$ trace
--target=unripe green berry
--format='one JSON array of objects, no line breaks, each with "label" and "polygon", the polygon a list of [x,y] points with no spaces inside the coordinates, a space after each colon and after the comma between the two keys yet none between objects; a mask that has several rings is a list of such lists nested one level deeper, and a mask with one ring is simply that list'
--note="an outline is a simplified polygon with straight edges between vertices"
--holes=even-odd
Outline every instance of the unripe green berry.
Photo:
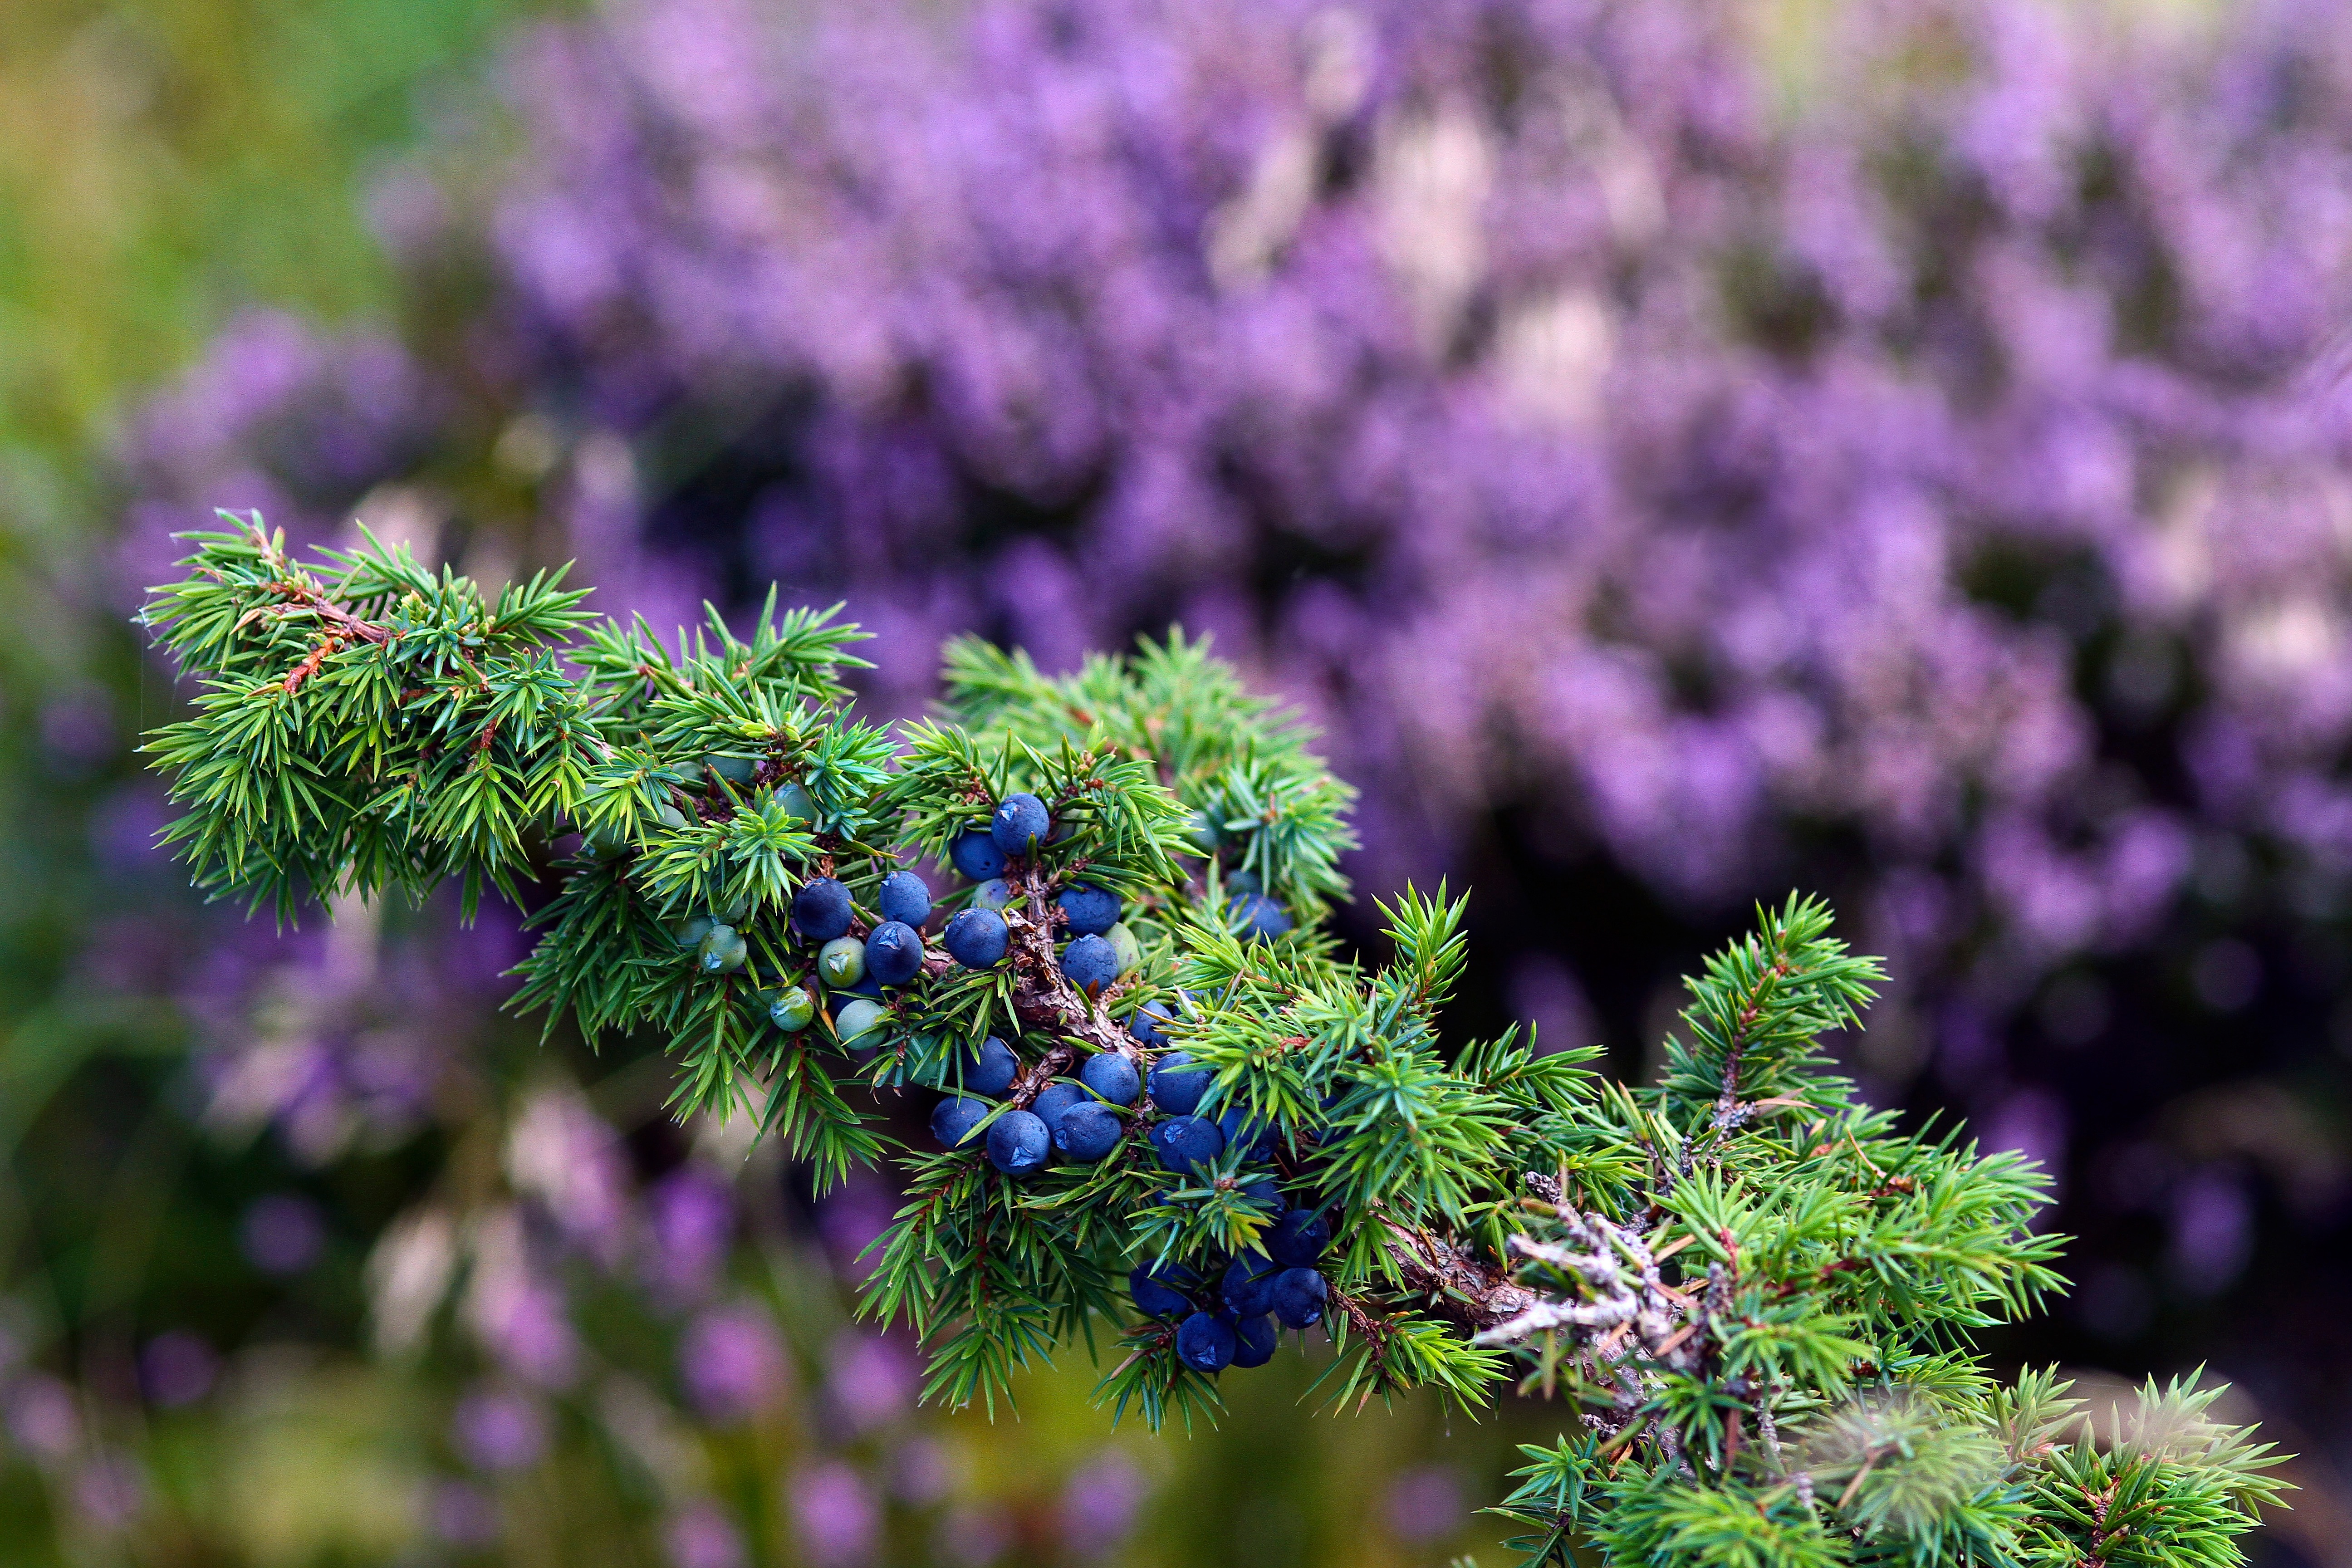
[{"label": "unripe green berry", "polygon": [[835,1013],[835,1034],[840,1041],[846,1044],[876,1031],[887,1018],[887,1011],[880,1004],[867,998],[859,997],[849,1001]]},{"label": "unripe green berry", "polygon": [[845,936],[826,942],[820,948],[817,963],[818,972],[825,985],[835,989],[843,989],[856,984],[866,973],[864,942],[853,936]]},{"label": "unripe green berry", "polygon": [[816,816],[815,805],[808,791],[798,782],[784,784],[775,790],[773,798],[777,806],[790,820],[814,822]]},{"label": "unripe green berry", "polygon": [[670,922],[668,928],[676,945],[681,949],[696,949],[701,944],[718,922],[707,914],[696,914]]},{"label": "unripe green berry", "polygon": [[1124,921],[1113,924],[1104,934],[1105,940],[1110,943],[1118,962],[1118,973],[1123,976],[1138,967],[1142,960],[1139,943]]},{"label": "unripe green berry", "polygon": [[794,984],[783,988],[773,995],[768,1009],[769,1019],[779,1029],[787,1033],[795,1033],[804,1028],[814,1016],[816,1002],[805,985]]},{"label": "unripe green berry", "polygon": [[731,926],[718,924],[712,926],[700,942],[698,952],[698,964],[702,973],[709,974],[735,973],[742,968],[748,957],[748,945],[744,938]]}]

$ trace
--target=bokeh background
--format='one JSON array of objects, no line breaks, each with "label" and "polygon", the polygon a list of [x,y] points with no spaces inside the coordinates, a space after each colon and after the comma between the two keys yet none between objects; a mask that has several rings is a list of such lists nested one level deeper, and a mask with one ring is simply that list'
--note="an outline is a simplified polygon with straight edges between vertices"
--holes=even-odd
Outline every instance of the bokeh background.
[{"label": "bokeh background", "polygon": [[150,841],[165,811],[131,748],[176,700],[127,618],[212,506],[257,507],[301,539],[344,538],[353,518],[488,579],[570,559],[606,608],[675,625],[706,597],[740,616],[771,580],[877,630],[869,708],[919,712],[942,637],[976,629],[1060,667],[1180,619],[1304,710],[1363,797],[1360,890],[1446,879],[1474,889],[1466,1034],[1519,1016],[1642,1072],[1694,959],[1793,884],[1828,893],[1895,979],[1845,1056],[1874,1097],[2050,1162],[2075,1295],[1994,1348],[2103,1380],[2207,1368],[2299,1458],[2297,1503],[2253,1547],[2263,1564],[2352,1563],[2352,15],[2336,0],[11,0],[0,20],[0,1554],[13,1564],[1403,1564],[1506,1560],[1476,1509],[1559,1411],[1517,1404],[1476,1425],[1421,1404],[1333,1422],[1297,1405],[1312,1360],[1256,1375],[1218,1434],[1112,1432],[1082,1356],[1028,1381],[1017,1420],[919,1409],[912,1348],[852,1322],[856,1255],[890,1212],[879,1181],[824,1199],[739,1129],[668,1123],[650,1045],[597,1055],[500,1015],[517,916],[352,908],[286,934],[194,903]]}]

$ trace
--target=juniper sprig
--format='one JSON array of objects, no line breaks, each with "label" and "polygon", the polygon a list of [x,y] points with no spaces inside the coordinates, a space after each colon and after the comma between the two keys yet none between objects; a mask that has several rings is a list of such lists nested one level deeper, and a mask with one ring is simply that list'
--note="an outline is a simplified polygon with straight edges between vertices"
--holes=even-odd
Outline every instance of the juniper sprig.
[{"label": "juniper sprig", "polygon": [[[165,834],[204,889],[295,914],[306,900],[482,888],[552,881],[515,1002],[589,1037],[657,1029],[677,1061],[676,1111],[754,1114],[824,1182],[895,1156],[906,1194],[866,1288],[865,1312],[916,1329],[930,1352],[927,1395],[995,1409],[1019,1370],[1080,1341],[1114,1359],[1099,1397],[1148,1421],[1215,1419],[1225,1371],[1262,1364],[1282,1329],[1323,1328],[1336,1351],[1317,1386],[1334,1410],[1428,1387],[1471,1411],[1516,1386],[1574,1404],[1575,1430],[1534,1448],[1505,1503],[1528,1562],[1695,1564],[2226,1563],[2281,1486],[2269,1448],[2206,1415],[2212,1391],[2149,1385],[2120,1425],[2099,1432],[2049,1373],[1997,1384],[1969,1340],[2060,1292],[2060,1238],[2032,1228],[2048,1184],[2036,1166],[1864,1106],[1821,1043],[1858,1025],[1880,972],[1832,937],[1825,907],[1794,896],[1703,968],[1654,1087],[1604,1080],[1594,1047],[1539,1050],[1532,1032],[1452,1045],[1443,1017],[1467,958],[1461,899],[1408,889],[1385,906],[1385,962],[1347,956],[1322,924],[1341,898],[1350,794],[1309,751],[1307,731],[1182,634],[1060,678],[971,640],[950,645],[941,714],[896,730],[856,719],[841,676],[860,633],[825,613],[765,611],[747,641],[719,618],[667,646],[646,626],[594,626],[558,574],[488,596],[374,541],[303,567],[255,521],[194,538],[186,577],[154,593],[144,619],[199,687],[191,714],[148,742],[184,814]],[[885,1112],[909,1093],[931,1104],[936,1152],[897,1146]],[[966,884],[939,896],[920,870],[944,865]]]}]

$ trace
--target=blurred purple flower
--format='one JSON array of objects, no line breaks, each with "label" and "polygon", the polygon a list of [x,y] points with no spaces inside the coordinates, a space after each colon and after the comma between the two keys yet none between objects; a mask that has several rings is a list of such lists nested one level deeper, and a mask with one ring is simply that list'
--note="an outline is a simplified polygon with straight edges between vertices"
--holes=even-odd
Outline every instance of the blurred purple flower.
[{"label": "blurred purple flower", "polygon": [[770,1313],[757,1305],[745,1303],[712,1309],[697,1317],[687,1328],[678,1352],[682,1379],[696,1406],[714,1421],[740,1420],[761,1410],[782,1393],[789,1371],[784,1348]]},{"label": "blurred purple flower", "polygon": [[139,1362],[142,1386],[152,1402],[161,1407],[175,1408],[195,1403],[211,1391],[220,1371],[220,1356],[207,1342],[190,1332],[173,1329],[151,1339],[141,1352]]},{"label": "blurred purple flower", "polygon": [[667,1546],[674,1568],[740,1568],[749,1559],[740,1531],[719,1505],[704,1500],[688,1505],[672,1517],[665,1531]]},{"label": "blurred purple flower", "polygon": [[888,1337],[854,1329],[843,1331],[833,1342],[829,1357],[827,1392],[854,1431],[865,1431],[892,1420],[910,1409],[921,1383],[921,1368],[912,1347]]},{"label": "blurred purple flower", "polygon": [[1448,1468],[1423,1465],[1402,1471],[1388,1482],[1386,1511],[1390,1528],[1401,1540],[1419,1545],[1442,1541],[1460,1530],[1467,1516],[1459,1477]]},{"label": "blurred purple flower", "polygon": [[496,1500],[481,1488],[470,1482],[444,1478],[432,1483],[427,1499],[427,1514],[432,1531],[442,1542],[459,1550],[480,1550],[496,1542],[500,1533],[500,1520]]},{"label": "blurred purple flower", "polygon": [[1073,1472],[1064,1489],[1059,1510],[1062,1540],[1066,1549],[1075,1557],[1088,1559],[1108,1556],[1130,1534],[1149,1489],[1141,1472],[1126,1454],[1113,1451]]},{"label": "blurred purple flower", "polygon": [[135,1460],[126,1454],[105,1452],[92,1457],[75,1477],[72,1493],[77,1512],[90,1528],[105,1533],[120,1533],[133,1522],[146,1501],[146,1482]]},{"label": "blurred purple flower", "polygon": [[317,1262],[325,1248],[327,1236],[323,1213],[313,1200],[297,1194],[284,1193],[263,1195],[248,1206],[239,1225],[239,1245],[249,1262],[267,1274],[288,1276],[302,1273]]},{"label": "blurred purple flower", "polygon": [[664,1299],[688,1302],[706,1296],[719,1279],[734,1231],[735,1217],[731,1191],[716,1176],[698,1166],[688,1165],[662,1179],[646,1193],[647,1272]]},{"label": "blurred purple flower", "polygon": [[460,1401],[452,1421],[452,1442],[460,1455],[476,1468],[494,1472],[525,1468],[536,1463],[545,1450],[548,1436],[546,1416],[538,1404],[520,1394],[495,1389],[478,1389]]},{"label": "blurred purple flower", "polygon": [[789,1506],[793,1527],[805,1554],[816,1568],[853,1568],[871,1561],[879,1543],[880,1518],[877,1505],[863,1478],[846,1463],[829,1459],[796,1472],[789,1481]]},{"label": "blurred purple flower", "polygon": [[33,1372],[19,1376],[5,1390],[7,1428],[16,1445],[40,1459],[56,1460],[71,1452],[81,1441],[83,1426],[78,1395],[70,1385],[47,1373]]}]

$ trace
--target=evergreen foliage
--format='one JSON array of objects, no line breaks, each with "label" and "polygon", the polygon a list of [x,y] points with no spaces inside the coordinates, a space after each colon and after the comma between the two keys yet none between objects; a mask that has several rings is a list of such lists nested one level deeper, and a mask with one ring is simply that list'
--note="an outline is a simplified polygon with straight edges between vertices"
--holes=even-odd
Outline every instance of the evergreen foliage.
[{"label": "evergreen foliage", "polygon": [[[2032,1229],[2047,1178],[2015,1153],[1982,1154],[1956,1131],[1906,1133],[1833,1071],[1821,1037],[1856,1026],[1879,971],[1832,937],[1827,909],[1795,896],[1704,967],[1654,1087],[1604,1080],[1593,1047],[1539,1052],[1531,1033],[1449,1046],[1439,1026],[1465,961],[1462,900],[1408,889],[1383,908],[1391,957],[1364,965],[1320,928],[1340,898],[1349,794],[1306,748],[1307,732],[1182,635],[1058,679],[974,641],[950,645],[943,714],[894,732],[854,719],[840,676],[859,633],[824,614],[768,612],[748,642],[719,621],[668,647],[646,626],[590,626],[580,592],[541,577],[498,596],[374,543],[301,567],[257,521],[195,539],[185,578],[155,593],[145,620],[201,687],[192,715],[150,741],[184,815],[167,832],[204,888],[293,914],[307,899],[553,881],[516,1003],[588,1035],[659,1028],[677,1060],[676,1110],[754,1113],[827,1184],[856,1163],[899,1159],[906,1203],[879,1250],[864,1310],[923,1335],[931,1396],[997,1408],[1017,1370],[1079,1340],[1110,1359],[1101,1398],[1150,1422],[1215,1418],[1224,1369],[1261,1364],[1277,1325],[1319,1322],[1337,1349],[1318,1390],[1334,1410],[1430,1386],[1473,1412],[1514,1384],[1576,1405],[1575,1429],[1528,1459],[1506,1503],[1528,1561],[1803,1568],[1834,1563],[2227,1563],[2280,1485],[2268,1447],[2206,1415],[2213,1392],[2150,1385],[2113,1430],[2098,1430],[2052,1373],[1997,1385],[1968,1342],[2058,1292],[2060,1238]],[[1003,877],[942,895],[904,880],[905,867],[940,865],[995,819],[997,851],[963,859]],[[935,1152],[897,1147],[885,1127],[891,1099],[941,1091]],[[1003,942],[949,952],[940,930],[1000,905]],[[928,916],[918,963],[880,900]],[[887,950],[912,976],[883,985],[870,961]]]}]

